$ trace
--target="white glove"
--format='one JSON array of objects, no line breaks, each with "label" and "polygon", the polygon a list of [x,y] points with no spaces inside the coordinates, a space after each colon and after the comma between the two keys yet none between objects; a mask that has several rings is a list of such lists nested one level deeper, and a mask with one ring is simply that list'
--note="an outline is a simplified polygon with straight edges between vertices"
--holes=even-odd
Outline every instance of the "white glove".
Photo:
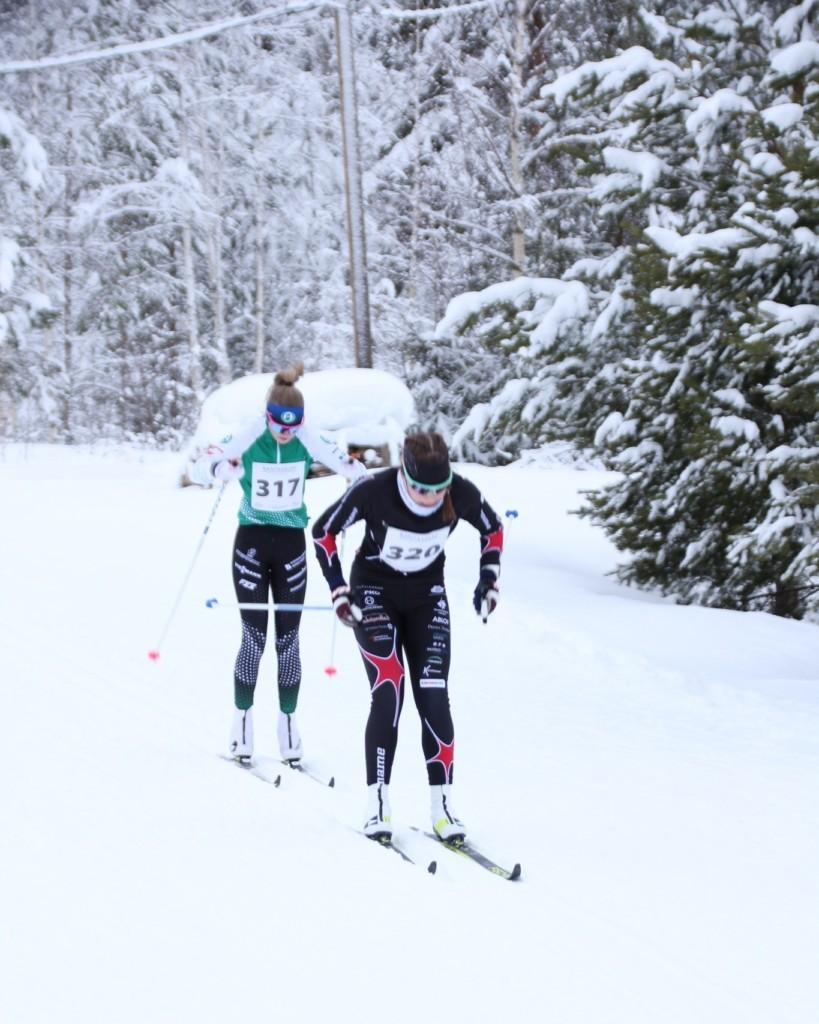
[{"label": "white glove", "polygon": [[362,620],[363,614],[360,608],[350,600],[350,587],[346,585],[334,589],[331,594],[331,598],[333,602],[333,609],[337,617],[342,624],[349,627],[353,627]]},{"label": "white glove", "polygon": [[348,461],[349,474],[347,478],[350,483],[357,481],[368,476],[366,466],[360,461],[349,456]]},{"label": "white glove", "polygon": [[238,460],[223,459],[214,464],[212,471],[214,477],[219,480],[225,482],[233,480],[240,480],[244,475],[244,468],[242,462]]}]

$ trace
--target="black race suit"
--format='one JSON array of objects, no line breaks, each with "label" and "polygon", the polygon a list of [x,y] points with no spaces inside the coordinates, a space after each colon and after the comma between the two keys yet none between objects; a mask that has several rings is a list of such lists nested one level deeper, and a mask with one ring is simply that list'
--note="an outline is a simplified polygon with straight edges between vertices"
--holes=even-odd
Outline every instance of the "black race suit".
[{"label": "black race suit", "polygon": [[367,784],[390,781],[404,692],[404,658],[408,664],[414,700],[422,722],[422,744],[431,786],[452,782],[454,754],[454,733],[447,686],[450,662],[450,617],[444,582],[444,543],[461,518],[477,528],[481,541],[480,568],[491,567],[498,573],[503,539],[502,522],[471,482],[454,474],[450,491],[456,519],[445,523],[442,508],[426,516],[411,511],[398,489],[397,469],[387,469],[353,485],[338,502],[328,508],[317,520],[312,531],[319,563],[331,590],[345,584],[335,542],[336,534],[359,520],[365,520],[365,536],[353,562],[351,574],[352,601],[364,612],[355,632],[371,688],[371,706],[365,736]]}]

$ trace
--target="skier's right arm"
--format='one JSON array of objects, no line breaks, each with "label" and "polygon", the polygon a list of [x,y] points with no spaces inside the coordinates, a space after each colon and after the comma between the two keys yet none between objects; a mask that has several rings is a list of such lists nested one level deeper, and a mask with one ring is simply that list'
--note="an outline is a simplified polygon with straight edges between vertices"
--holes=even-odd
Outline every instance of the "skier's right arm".
[{"label": "skier's right arm", "polygon": [[366,498],[366,491],[371,479],[365,479],[351,486],[340,499],[319,516],[312,529],[315,550],[321,569],[330,589],[334,612],[343,626],[354,627],[362,618],[362,612],[351,600],[349,586],[344,577],[336,543],[336,535],[363,517],[362,498]]},{"label": "skier's right arm", "polygon": [[241,459],[242,455],[264,429],[264,423],[255,421],[233,435],[228,435],[217,444],[210,444],[193,462],[190,474],[192,481],[203,486],[211,486],[215,480],[225,482],[234,479],[241,479],[244,472]]},{"label": "skier's right arm", "polygon": [[366,478],[349,487],[341,498],[325,510],[317,519],[312,528],[312,533],[315,552],[322,572],[332,593],[346,585],[337,549],[336,536],[364,516],[363,506],[373,478]]}]

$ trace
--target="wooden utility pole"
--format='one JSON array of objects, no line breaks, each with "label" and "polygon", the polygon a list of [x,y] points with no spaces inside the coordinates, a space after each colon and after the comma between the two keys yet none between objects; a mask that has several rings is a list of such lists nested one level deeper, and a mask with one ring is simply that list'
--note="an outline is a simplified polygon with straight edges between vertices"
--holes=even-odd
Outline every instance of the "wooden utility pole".
[{"label": "wooden utility pole", "polygon": [[525,190],[521,158],[521,141],[522,137],[521,116],[524,88],[524,73],[527,9],[529,0],[516,0],[514,16],[514,39],[511,57],[511,87],[510,104],[511,112],[510,135],[510,178],[516,199],[512,235],[512,254],[516,275],[520,276],[526,274],[526,259],[524,222],[520,204]]},{"label": "wooden utility pole", "polygon": [[366,242],[361,175],[352,21],[349,0],[345,0],[334,12],[336,32],[340,90],[342,139],[345,179],[345,195],[352,301],[355,363],[357,367],[372,368],[372,341],[370,323]]}]

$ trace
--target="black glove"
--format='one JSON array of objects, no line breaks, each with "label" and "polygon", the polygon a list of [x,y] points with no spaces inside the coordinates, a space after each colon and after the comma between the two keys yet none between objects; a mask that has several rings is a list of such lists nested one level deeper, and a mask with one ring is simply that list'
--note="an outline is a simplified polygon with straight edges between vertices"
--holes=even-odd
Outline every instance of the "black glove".
[{"label": "black glove", "polygon": [[344,625],[351,628],[361,621],[363,616],[361,609],[350,600],[350,587],[345,584],[332,591],[331,596],[333,603],[333,609],[339,621]]},{"label": "black glove", "polygon": [[479,582],[473,593],[473,606],[484,622],[496,607],[499,595],[495,574],[490,570],[485,569],[481,571]]}]

